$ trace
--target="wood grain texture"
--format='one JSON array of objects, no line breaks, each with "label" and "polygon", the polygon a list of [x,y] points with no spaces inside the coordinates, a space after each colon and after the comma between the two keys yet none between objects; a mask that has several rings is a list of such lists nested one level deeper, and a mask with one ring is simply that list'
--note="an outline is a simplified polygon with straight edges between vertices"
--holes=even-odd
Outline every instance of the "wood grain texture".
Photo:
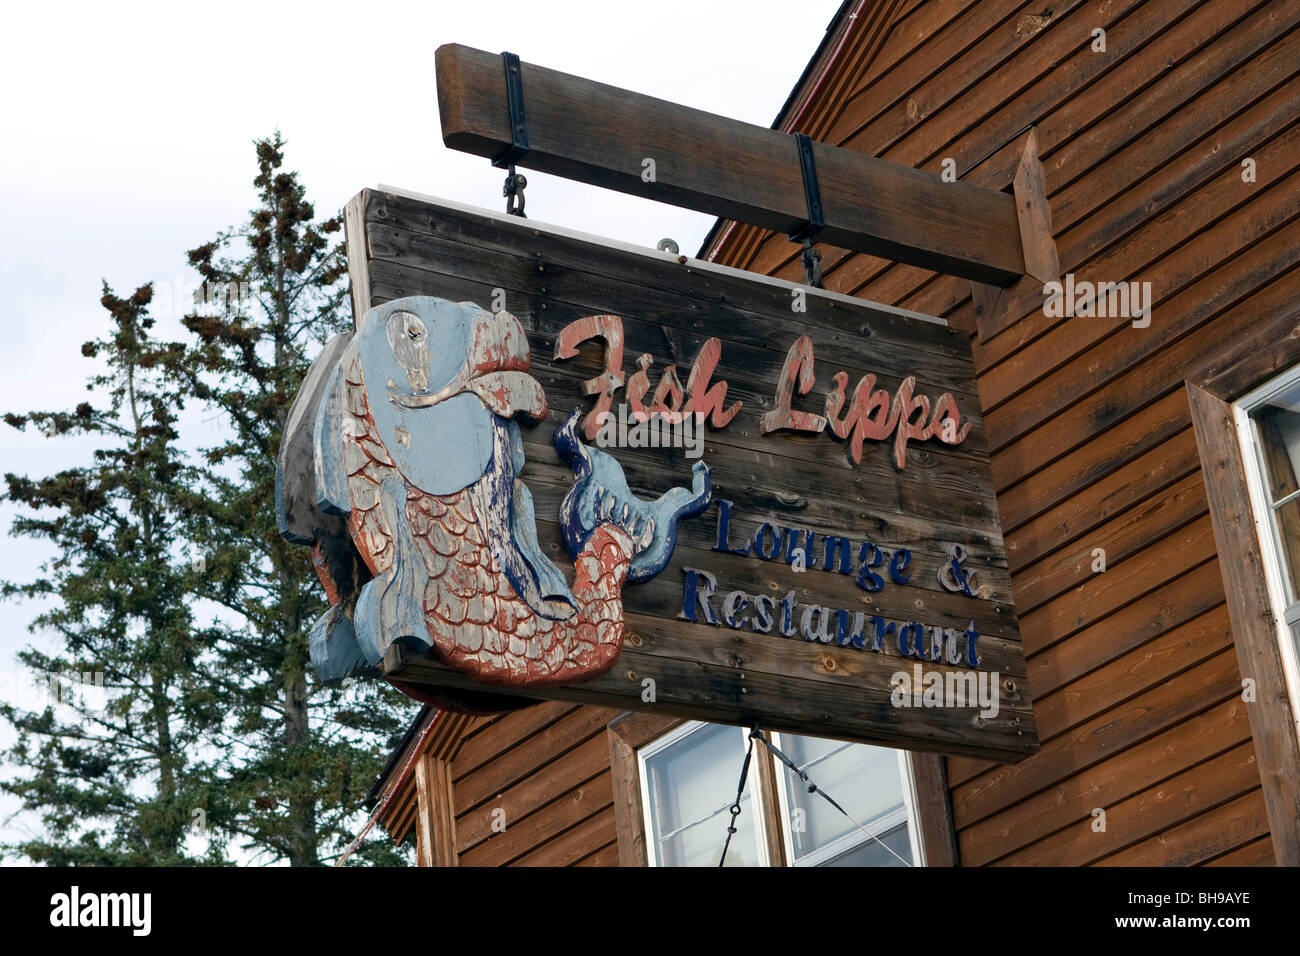
[{"label": "wood grain texture", "polygon": [[508,865],[531,852],[530,848],[546,846],[562,838],[567,831],[595,817],[608,818],[613,799],[611,774],[606,771],[591,779],[580,782],[565,792],[562,796],[535,810],[522,819],[512,821],[507,817],[507,829],[463,854],[465,865],[480,866]]},{"label": "wood grain texture", "polygon": [[[1105,215],[1120,213],[1125,203],[1102,203],[1113,194],[1115,180],[1134,182],[1132,166],[1161,174],[1176,168],[1158,141],[1148,148],[1144,127],[1160,120],[1235,67],[1250,62],[1254,54],[1274,41],[1279,33],[1271,29],[1276,18],[1268,9],[1241,23],[1261,2],[1206,6],[1193,0],[1156,4],[1090,6],[1094,24],[1106,26],[1109,56],[1099,56],[1083,43],[1066,63],[1040,59],[1034,68],[1045,73],[1012,108],[997,111],[980,127],[963,136],[960,151],[992,148],[1002,140],[985,138],[986,133],[1012,135],[1017,113],[1038,123],[1051,202],[1062,182],[1108,157],[1125,168],[1111,171],[1105,184],[1086,197],[1089,210]],[[867,297],[908,303],[909,307],[944,315],[962,298],[941,295],[938,302],[928,294],[908,295],[922,285],[935,292],[953,288],[942,280],[928,282],[922,270],[905,270],[906,287],[898,286],[901,267],[893,267],[880,279],[856,290]],[[965,177],[995,187],[1007,181],[1020,153],[1012,139]],[[1196,111],[1194,116],[1180,115],[1176,126],[1205,129],[1229,113]],[[1205,139],[1206,156],[1224,170],[1233,165],[1214,138]],[[1160,205],[1172,197],[1150,179],[1142,185]],[[1110,55],[1123,58],[1124,69],[1115,70]],[[1060,157],[1051,154],[1063,139],[1067,144]],[[988,344],[1004,351],[1010,343],[995,340]],[[1068,37],[1057,27],[1048,36]],[[1131,229],[1139,220],[1129,219],[1122,227]],[[1071,140],[1082,129],[1087,135]]]},{"label": "wood grain texture", "polygon": [[[530,773],[508,787],[490,801],[493,809],[501,808],[507,821],[520,821],[536,810],[565,795],[575,786],[582,786],[608,769],[607,748],[603,736],[596,734],[545,765],[545,773]],[[491,813],[480,809],[464,813],[458,819],[457,837],[459,850],[464,853],[482,842],[494,838]],[[496,740],[497,747],[510,737]]]},{"label": "wood grain texture", "polygon": [[[703,444],[716,498],[733,502],[730,546],[744,545],[766,521],[825,539],[829,534],[912,554],[909,583],[866,592],[851,575],[828,569],[816,544],[807,571],[718,548],[719,505],[679,525],[675,550],[666,571],[623,590],[625,637],[618,663],[604,676],[570,686],[530,690],[529,695],[743,724],[759,716],[769,728],[934,751],[1017,758],[1034,750],[1033,719],[987,468],[968,345],[956,331],[875,307],[813,293],[793,312],[791,290],[663,255],[630,253],[546,230],[534,223],[475,214],[398,194],[366,191],[356,203],[364,229],[353,257],[363,259],[372,306],[412,294],[486,303],[498,289],[530,339],[530,372],[544,388],[552,409],[541,424],[521,432],[527,461],[522,477],[532,489],[541,548],[564,568],[556,511],[573,478],[547,439],[572,407],[595,406],[595,394],[621,379],[620,401],[631,392],[631,356],[650,355],[648,390],[659,375],[703,360],[726,391]],[[888,641],[880,653],[695,622],[684,617],[685,568],[707,569],[718,580],[718,603],[732,589],[779,598],[793,589],[799,602],[904,623],[915,620],[961,632],[973,622],[979,633],[981,668],[999,673],[999,714],[977,720],[971,708],[897,708],[890,702],[892,675],[911,666]],[[777,399],[795,342],[803,342],[809,392],[788,391],[789,407],[821,425],[818,409],[834,413],[832,382],[873,382],[906,406],[914,388],[922,418],[913,420],[911,442],[867,439],[856,462],[849,443],[830,434],[783,430],[764,435],[761,421]],[[678,450],[621,448],[615,451],[632,493],[649,500],[689,473]],[[433,656],[413,657],[394,647],[384,666],[390,679],[446,689],[468,686]],[[966,549],[978,571],[976,597],[954,592],[939,574],[954,544]],[[930,409],[951,419],[952,440],[940,440],[920,425]],[[586,316],[619,316],[618,335],[602,324]],[[643,679],[655,680],[656,700],[642,701]],[[625,358],[611,373],[605,353],[613,348]],[[926,669],[946,673],[952,665],[930,662]],[[790,328],[793,314],[804,330],[801,338]]]},{"label": "wood grain texture", "polygon": [[1285,682],[1277,621],[1274,617],[1246,486],[1239,444],[1230,406],[1222,399],[1190,383],[1187,387],[1218,549],[1225,559],[1220,562],[1241,673],[1257,682],[1257,701],[1249,709],[1261,779],[1278,865],[1300,866],[1300,747]]},{"label": "wood grain texture", "polygon": [[1032,127],[1027,136],[1020,162],[1013,179],[1017,213],[1021,233],[1026,275],[1042,282],[1054,281],[1060,278],[1060,264],[1054,239],[1050,207],[1047,199],[1045,175],[1039,153],[1037,129]]},{"label": "wood grain texture", "polygon": [[1270,837],[1266,835],[1204,862],[1202,866],[1225,867],[1267,867],[1275,865],[1275,858]]},{"label": "wood grain texture", "polygon": [[764,811],[757,823],[761,828],[770,866],[781,867],[789,865],[785,844],[784,824],[781,818],[779,788],[785,785],[781,776],[790,772],[782,765],[780,769],[772,752],[755,740],[752,754],[750,787],[760,793]]},{"label": "wood grain texture", "polygon": [[[370,295],[368,275],[362,261],[356,260],[349,256],[349,279],[351,303],[354,315],[363,315],[370,302]],[[351,248],[356,248],[350,244],[364,242],[363,208],[360,201],[360,196],[356,196],[346,205],[344,216],[345,238]]]},{"label": "wood grain texture", "polygon": [[417,802],[416,825],[417,866],[430,867],[434,865],[435,843],[433,819],[430,809],[433,802],[432,789],[436,786],[427,757],[420,757],[416,765],[415,772]]},{"label": "wood grain texture", "polygon": [[[843,55],[794,126],[825,142],[938,175],[943,158],[954,157],[965,182],[1010,191],[1028,130],[1034,127],[1061,267],[1111,278],[1153,279],[1157,296],[1150,329],[1049,322],[1040,314],[1042,284],[1026,279],[997,293],[1019,305],[994,337],[975,345],[984,440],[996,448],[993,465],[1014,597],[1021,577],[1046,600],[1025,624],[1026,666],[1048,738],[1042,752],[1012,768],[974,758],[948,758],[961,864],[1138,864],[1271,865],[1276,833],[1295,823],[1271,824],[1256,748],[1261,744],[1236,682],[1247,669],[1224,644],[1226,563],[1208,513],[1172,531],[1149,520],[1175,486],[1202,473],[1184,379],[1228,401],[1300,361],[1294,178],[1300,78],[1298,7],[1275,0],[1085,3],[1032,7],[1018,0],[931,0],[903,6],[878,42],[862,27],[849,30]],[[967,330],[978,325],[969,282],[867,254],[823,246],[827,288],[940,316]],[[739,224],[717,232],[716,261],[801,282],[798,250],[781,233]],[[1145,545],[1104,574],[1047,596],[1045,569],[1061,575],[1095,538]],[[974,792],[998,791],[977,822],[965,815]],[[1257,183],[1242,183],[1239,165],[1244,157],[1264,158]],[[1105,835],[1090,828],[1094,807],[1110,808],[1112,825]],[[1107,29],[1108,54],[1089,49],[1091,26]],[[898,526],[892,536],[922,549],[919,535]],[[1211,663],[1224,670],[1218,683],[1202,680]]]},{"label": "wood grain texture", "polygon": [[[808,220],[802,177],[792,136],[525,63],[522,67],[530,146],[521,166],[789,233]],[[813,144],[825,220],[819,241],[922,265],[980,281],[1006,283],[1024,272],[1015,203],[1002,193],[960,183],[944,183],[934,175],[817,143]],[[445,145],[493,159],[511,144],[501,57],[457,44],[445,44],[436,51],[438,99]],[[656,163],[653,181],[642,179],[644,158]]]},{"label": "wood grain texture", "polygon": [[[972,825],[959,820],[958,840],[963,865],[984,865],[1042,839],[1067,826],[1092,821],[1092,809],[1113,806],[1183,770],[1250,739],[1250,728],[1245,705],[1238,699],[1227,700],[1195,716],[1174,722],[1161,732],[1127,748],[1117,748],[1106,759],[1056,781],[1032,795],[1009,801],[996,813]],[[954,790],[954,802],[964,791],[964,785]],[[1053,860],[1052,854],[1046,854],[1043,862]],[[994,775],[985,782],[997,781]]]},{"label": "wood grain texture", "polygon": [[1159,835],[1101,861],[1101,865],[1112,866],[1152,865],[1177,867],[1198,865],[1224,852],[1256,839],[1269,831],[1269,821],[1265,808],[1265,800],[1260,790],[1256,789],[1215,809],[1170,828]]},{"label": "wood grain texture", "polygon": [[681,724],[681,719],[654,714],[628,712],[610,722],[606,731],[610,766],[614,784],[614,809],[616,821],[619,866],[644,867],[650,865],[646,841],[644,806],[641,798],[640,771],[636,750]]},{"label": "wood grain texture", "polygon": [[612,807],[607,806],[581,823],[559,834],[525,855],[513,861],[510,865],[548,867],[577,865],[587,854],[591,846],[602,846],[616,839],[616,828]]},{"label": "wood grain texture", "polygon": [[1195,715],[1206,707],[1240,693],[1240,678],[1234,653],[1228,649],[1189,669],[1180,681],[1159,685],[1044,745],[1040,759],[1029,765],[998,766],[985,775],[957,787],[953,794],[954,817],[959,827],[974,823],[1035,793],[1078,770],[1081,759],[1101,760],[1109,752],[1119,751],[1148,737],[1164,727]]},{"label": "wood grain texture", "polygon": [[577,861],[573,866],[586,867],[610,867],[619,865],[619,846],[617,842],[611,842]]},{"label": "wood grain texture", "polygon": [[[1045,739],[1043,751],[1015,767],[1027,786],[978,823],[958,815],[961,862],[1093,862],[1090,810],[1131,799],[1177,775],[1208,788],[1199,766],[1251,738],[1245,703],[1229,700],[1180,723],[1169,713],[1148,726],[1156,735],[1127,741],[1079,731],[1129,723],[1130,707],[1162,681],[1191,705],[1207,706],[1194,659],[1223,646],[1226,609],[1219,551],[1207,513],[1184,524],[1179,518],[1207,508],[1183,379],[1235,396],[1300,360],[1294,190],[1300,61],[1300,9],[1274,0],[1219,4],[1190,1],[1061,4],[1048,9],[992,0],[975,4],[926,2],[907,11],[871,63],[849,66],[827,78],[834,91],[807,105],[800,124],[827,142],[937,173],[944,158],[955,158],[963,180],[1002,190],[1010,189],[1024,151],[1023,130],[1034,129],[1061,269],[1088,276],[1152,281],[1156,297],[1151,327],[1141,332],[1119,321],[1051,320],[1041,314],[1042,283],[1026,278],[993,294],[963,281],[875,256],[826,249],[822,268],[828,288],[945,317],[953,324],[985,333],[973,348],[1026,660]],[[1231,865],[1272,859],[1271,836],[1239,831],[1239,849],[1218,843],[1210,825],[1177,830],[1209,807],[1171,803],[1152,836],[1110,848],[1136,863],[1165,863],[1156,841],[1171,830],[1203,845],[1188,858]],[[721,263],[792,277],[799,267],[782,237],[742,225],[705,251]],[[964,806],[970,790],[1000,790],[1007,768],[965,757],[947,760],[954,802]],[[1110,544],[1131,555],[1101,574],[1074,579],[1073,568],[1097,546]],[[1264,156],[1270,169],[1252,184],[1241,179],[1241,159]],[[1089,49],[1092,26],[1107,30],[1107,53]],[[1243,765],[1232,787],[1249,786],[1251,770]],[[1228,724],[1209,720],[1222,707],[1234,712]],[[1054,832],[1081,834],[1071,846]]]},{"label": "wood grain texture", "polygon": [[416,781],[419,804],[416,827],[417,837],[417,859],[420,866],[459,866],[451,780],[449,762],[425,755],[416,764]]},{"label": "wood grain texture", "polygon": [[[463,866],[508,866],[560,839],[592,818],[612,813],[612,786],[605,726],[616,713],[602,708],[576,707],[567,703],[546,702],[533,709],[533,720],[523,719],[527,711],[508,714],[490,724],[481,725],[464,743],[452,764],[457,849]],[[571,864],[613,841],[612,837],[575,850]]]},{"label": "wood grain texture", "polygon": [[935,754],[913,753],[911,757],[917,799],[916,810],[916,824],[919,830],[926,867],[956,867],[959,860],[944,758]]},{"label": "wood grain texture", "polygon": [[498,800],[516,784],[568,754],[592,736],[602,733],[605,725],[614,715],[608,708],[582,707],[574,710],[562,719],[527,737],[529,747],[512,747],[519,738],[508,737],[503,730],[494,735],[496,756],[477,770],[456,780],[456,804],[458,819],[473,813],[478,813],[490,819],[493,810],[499,806]]},{"label": "wood grain texture", "polygon": [[1020,851],[998,859],[997,865],[1039,865],[1074,866],[1106,862],[1105,857],[1158,834],[1194,814],[1199,814],[1256,789],[1258,776],[1253,749],[1248,740],[1214,757],[1137,794],[1101,808],[1106,811],[1105,830],[1094,830],[1093,825],[1096,818],[1091,815]]},{"label": "wood grain texture", "polygon": [[[372,792],[373,798],[383,801],[380,820],[396,843],[401,843],[416,825],[418,817],[426,806],[432,806],[428,799],[421,801],[419,762],[425,759],[449,763],[455,756],[463,740],[486,721],[482,717],[425,707],[408,732],[403,746],[396,752]],[[438,774],[429,775],[427,767],[423,777],[426,794],[433,782],[450,794],[450,780],[443,781]],[[425,841],[430,853],[435,852],[440,844],[432,838],[436,831],[430,827],[430,839]],[[442,846],[454,849],[454,845],[444,842]],[[434,793],[434,798],[441,800],[443,795]]]}]

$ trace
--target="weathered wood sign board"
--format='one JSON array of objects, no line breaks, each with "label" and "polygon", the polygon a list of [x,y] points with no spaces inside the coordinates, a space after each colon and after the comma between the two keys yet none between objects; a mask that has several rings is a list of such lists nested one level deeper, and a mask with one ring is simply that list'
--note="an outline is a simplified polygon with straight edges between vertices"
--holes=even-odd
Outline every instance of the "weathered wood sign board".
[{"label": "weathered wood sign board", "polygon": [[[553,698],[921,750],[1016,761],[1038,747],[966,337],[933,319],[651,250],[639,250],[410,194],[365,190],[347,210],[348,248],[358,331],[351,343],[331,343],[336,385],[313,372],[326,413],[316,416],[315,482],[325,511],[331,502],[382,588],[355,601],[356,634],[407,613],[428,623],[424,640],[378,640],[379,673],[411,692],[486,707]],[[402,520],[384,495],[404,503],[413,545],[366,522]],[[504,463],[516,490],[479,480],[455,497],[439,496]],[[475,589],[498,592],[483,631],[462,637],[483,601]],[[422,555],[415,581],[399,582],[403,550]],[[302,521],[287,477],[282,527]],[[474,545],[436,545],[449,532],[476,535]],[[535,624],[521,603],[560,610]],[[479,576],[427,580],[471,565]],[[397,600],[403,587],[425,600]]]}]

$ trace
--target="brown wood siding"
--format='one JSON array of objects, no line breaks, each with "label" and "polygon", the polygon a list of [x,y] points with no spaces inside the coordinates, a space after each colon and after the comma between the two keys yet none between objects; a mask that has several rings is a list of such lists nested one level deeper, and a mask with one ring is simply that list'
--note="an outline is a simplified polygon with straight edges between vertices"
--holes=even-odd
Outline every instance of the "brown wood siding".
[{"label": "brown wood siding", "polygon": [[[1131,329],[1127,320],[1049,320],[1041,314],[1042,286],[1027,280],[1007,290],[992,316],[977,316],[969,283],[863,255],[821,248],[827,288],[944,317],[961,328],[995,332],[974,344],[1001,514],[1043,751],[1015,766],[949,758],[947,772],[961,865],[1271,865],[1275,859],[1184,385],[1270,344],[1264,327],[1300,300],[1294,266],[1300,251],[1300,8],[1283,0],[1023,3],[1009,0],[887,0],[870,5],[796,128],[820,140],[936,172],[952,156],[963,181],[1009,189],[1030,125],[1036,126],[1061,269],[1084,279],[1152,281],[1156,297],[1150,329]],[[553,702],[473,723],[450,761],[457,850],[461,865],[616,865],[619,859],[606,725],[615,711]],[[739,225],[730,231],[716,261],[799,281],[798,246]],[[1255,158],[1258,182],[1241,183],[1240,161]],[[1107,53],[1090,51],[1093,27],[1107,30]],[[1105,548],[1108,571],[1092,574],[1093,548]],[[1093,809],[1106,809],[1106,830],[1093,830]],[[401,811],[400,831],[413,821],[413,801]],[[504,832],[491,828],[496,809],[504,811]]]},{"label": "brown wood siding", "polygon": [[[1232,359],[1269,346],[1260,328],[1297,307],[1300,241],[1300,5],[1282,0],[1019,3],[1012,0],[941,0],[900,6],[892,28],[872,59],[856,55],[871,38],[851,35],[830,95],[810,105],[796,128],[827,142],[937,173],[951,156],[963,181],[1008,189],[1030,126],[1036,127],[1060,266],[1081,281],[1150,281],[1155,297],[1150,328],[1132,329],[1128,319],[1050,319],[1042,313],[1042,283],[1026,279],[1005,291],[991,315],[977,317],[969,282],[823,247],[824,282],[830,289],[941,316],[973,332],[980,391],[1043,751],[1014,766],[951,758],[947,765],[961,864],[1268,865],[1275,860],[1183,381],[1203,379]],[[802,281],[797,245],[747,226],[726,234],[715,261]],[[1256,160],[1257,182],[1242,182],[1241,160]],[[1092,573],[1093,548],[1105,548],[1107,571]],[[1095,27],[1106,29],[1106,53],[1090,49]],[[1106,809],[1106,831],[1092,829],[1096,808]]]},{"label": "brown wood siding", "polygon": [[619,712],[557,702],[549,702],[481,722],[466,735],[451,764],[452,787],[457,849],[461,866],[540,865],[599,865],[617,861],[612,784],[605,727]]}]

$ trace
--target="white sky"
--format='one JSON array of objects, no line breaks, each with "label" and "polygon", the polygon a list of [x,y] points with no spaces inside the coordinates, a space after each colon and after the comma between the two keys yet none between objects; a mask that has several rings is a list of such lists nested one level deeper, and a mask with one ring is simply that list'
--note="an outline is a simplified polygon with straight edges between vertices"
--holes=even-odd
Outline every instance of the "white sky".
[{"label": "white sky", "polygon": [[[185,251],[244,218],[253,204],[254,140],[279,128],[288,141],[286,167],[299,171],[319,214],[332,214],[361,188],[383,183],[499,210],[502,174],[486,161],[442,146],[435,97],[433,52],[442,42],[457,42],[495,52],[509,50],[531,62],[758,124],[769,126],[819,42],[840,0],[723,0],[612,2],[430,2],[261,3],[25,3],[6,6],[0,88],[0,320],[8,350],[0,383],[0,412],[72,407],[85,397],[83,382],[93,365],[79,355],[80,342],[104,334],[106,314],[98,304],[101,278],[125,295],[149,280],[170,285],[196,278],[185,268]],[[694,255],[712,218],[527,171],[529,217],[650,247],[666,235]],[[0,471],[40,476],[85,462],[90,444],[76,440],[50,441],[0,425]],[[12,652],[35,639],[27,630],[35,605],[0,603],[0,694],[10,693],[18,677]],[[28,580],[51,550],[31,540],[0,538],[0,579]],[[0,801],[0,840],[28,831],[11,801]],[[15,509],[0,502],[0,529],[7,533]],[[163,321],[160,334],[181,335]],[[0,747],[12,737],[0,726]]]}]

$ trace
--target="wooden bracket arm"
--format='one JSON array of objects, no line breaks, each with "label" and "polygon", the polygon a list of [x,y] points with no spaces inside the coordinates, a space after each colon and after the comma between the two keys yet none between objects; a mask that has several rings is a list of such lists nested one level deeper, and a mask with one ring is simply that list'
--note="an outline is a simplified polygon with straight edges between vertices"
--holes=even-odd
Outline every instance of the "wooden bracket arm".
[{"label": "wooden bracket arm", "polygon": [[1025,274],[1012,289],[972,281],[972,298],[974,303],[976,325],[982,342],[1007,329],[1019,315],[1010,313],[1008,304],[1018,300],[1019,294],[1032,292],[1036,288],[1060,279],[1060,268],[1057,249],[1053,235],[1044,171],[1040,158],[1036,127],[1030,127],[1013,181],[1014,197],[1025,263]]},{"label": "wooden bracket arm", "polygon": [[[785,233],[797,230],[809,217],[795,138],[791,134],[746,123],[525,63],[521,67],[530,149],[517,165]],[[1026,273],[1016,198],[1000,191],[961,182],[945,182],[937,175],[820,143],[813,144],[825,222],[818,241],[985,283],[1007,285]],[[438,99],[444,142],[448,147],[490,158],[498,157],[512,142],[507,96],[501,56],[450,43],[436,50]]]}]

